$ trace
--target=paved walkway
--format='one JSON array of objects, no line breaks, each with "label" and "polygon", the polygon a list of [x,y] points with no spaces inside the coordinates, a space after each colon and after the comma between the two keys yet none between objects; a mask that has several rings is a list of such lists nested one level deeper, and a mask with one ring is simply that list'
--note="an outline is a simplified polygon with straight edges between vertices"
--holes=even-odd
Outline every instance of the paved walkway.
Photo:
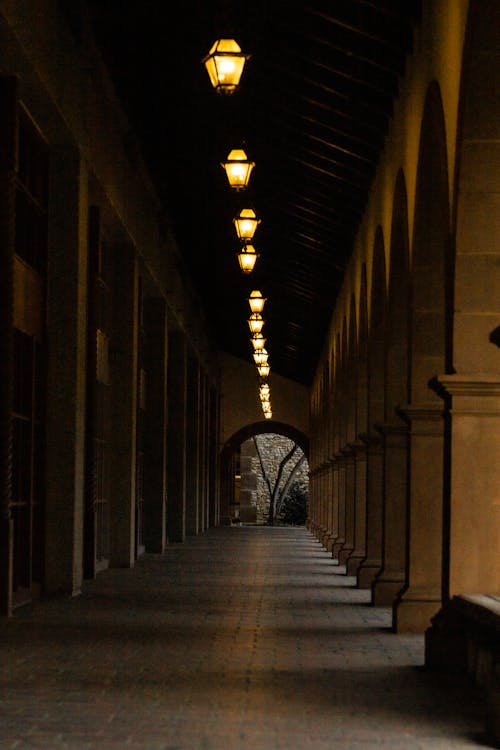
[{"label": "paved walkway", "polygon": [[0,622],[0,747],[21,750],[246,750],[428,750],[455,750],[481,746],[483,714],[479,699],[462,683],[423,671],[423,638],[391,634],[389,610],[369,606],[367,592],[358,590],[305,528],[216,528],[181,545],[171,545],[165,555],[142,557],[133,570],[109,570],[85,586],[84,594],[76,599],[43,601],[31,614]]}]

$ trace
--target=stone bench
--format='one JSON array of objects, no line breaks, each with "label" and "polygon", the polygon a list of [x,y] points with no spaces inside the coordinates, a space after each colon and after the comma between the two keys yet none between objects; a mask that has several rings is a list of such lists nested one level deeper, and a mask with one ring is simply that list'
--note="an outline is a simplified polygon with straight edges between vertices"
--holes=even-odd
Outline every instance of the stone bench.
[{"label": "stone bench", "polygon": [[484,691],[486,703],[486,729],[488,738],[495,747],[500,747],[500,595],[461,595],[452,598],[433,619],[431,627],[427,630],[425,639],[426,649],[426,666],[431,669],[438,669],[468,675]]}]

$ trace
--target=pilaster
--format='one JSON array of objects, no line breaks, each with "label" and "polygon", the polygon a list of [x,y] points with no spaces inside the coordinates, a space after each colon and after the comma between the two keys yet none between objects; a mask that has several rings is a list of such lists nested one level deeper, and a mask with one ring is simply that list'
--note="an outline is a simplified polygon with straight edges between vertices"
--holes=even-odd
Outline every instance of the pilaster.
[{"label": "pilaster", "polygon": [[367,443],[367,478],[366,501],[366,541],[365,556],[357,571],[357,586],[362,589],[371,588],[372,584],[382,565],[382,516],[383,494],[383,464],[384,456],[382,435],[373,432],[368,435],[363,435],[362,439]]},{"label": "pilaster", "polygon": [[199,475],[200,453],[200,367],[195,355],[189,353],[187,365],[187,405],[186,422],[187,428],[186,451],[186,535],[198,535],[200,528],[200,494]]},{"label": "pilaster", "polygon": [[187,355],[185,334],[180,330],[174,329],[169,331],[168,358],[168,424],[167,447],[167,536],[169,542],[184,542],[186,533],[186,411],[187,389]]},{"label": "pilaster", "polygon": [[406,580],[407,516],[407,469],[408,447],[408,427],[401,422],[397,424],[384,424],[379,427],[384,443],[384,474],[382,547],[382,568],[372,585],[372,601],[375,606],[391,606],[403,588]]},{"label": "pilaster", "polygon": [[1,385],[0,390],[0,615],[12,615],[13,536],[13,523],[11,515],[12,487],[12,418],[14,369],[13,352],[13,265],[15,232],[14,228],[15,214],[15,169],[17,126],[17,98],[18,86],[17,77],[0,76],[0,110],[2,114],[0,121],[0,381]]},{"label": "pilaster", "polygon": [[338,515],[337,526],[338,532],[332,547],[332,557],[338,559],[339,553],[345,542],[346,512],[346,478],[345,455],[341,451],[335,455],[336,462],[337,478],[337,501]]},{"label": "pilaster", "polygon": [[160,297],[145,300],[145,318],[147,370],[145,442],[144,471],[145,480],[143,489],[144,501],[144,539],[147,552],[160,553],[164,552],[166,544],[166,527],[167,469],[166,465],[167,451],[167,384],[168,340],[166,310],[165,300]]},{"label": "pilaster", "polygon": [[443,525],[444,422],[442,407],[437,401],[406,406],[400,410],[409,425],[409,507],[408,573],[407,587],[393,605],[393,626],[396,632],[424,632],[433,616],[438,610],[442,602]]},{"label": "pilaster", "polygon": [[366,488],[367,450],[366,443],[358,439],[356,442],[350,444],[354,458],[355,490],[354,525],[354,548],[346,563],[346,574],[351,576],[356,575],[360,565],[364,558],[366,553]]},{"label": "pilaster", "polygon": [[445,558],[448,562],[449,570],[446,595],[486,593],[499,594],[500,588],[500,375],[472,374],[441,375],[438,380],[444,396],[451,397],[450,419],[451,427],[451,453],[449,509],[445,517],[445,538],[449,539],[449,549],[445,551]]},{"label": "pilaster", "polygon": [[345,469],[345,541],[338,555],[339,563],[345,564],[354,550],[355,516],[355,462],[354,451],[350,445],[346,445],[343,450]]},{"label": "pilaster", "polygon": [[139,278],[136,251],[132,244],[115,247],[115,281],[114,288],[121,291],[115,297],[113,311],[113,336],[110,351],[110,361],[112,392],[112,422],[110,496],[111,527],[110,532],[110,565],[114,567],[131,567],[135,562],[137,435],[138,363],[138,290]]},{"label": "pilaster", "polygon": [[85,413],[87,344],[88,182],[87,169],[74,145],[54,145],[51,150],[50,197],[48,221],[47,308],[47,327],[49,339],[47,366],[47,420],[45,547],[45,575],[44,586],[46,593],[63,592],[72,595],[80,593],[83,576],[83,547],[85,468]]}]

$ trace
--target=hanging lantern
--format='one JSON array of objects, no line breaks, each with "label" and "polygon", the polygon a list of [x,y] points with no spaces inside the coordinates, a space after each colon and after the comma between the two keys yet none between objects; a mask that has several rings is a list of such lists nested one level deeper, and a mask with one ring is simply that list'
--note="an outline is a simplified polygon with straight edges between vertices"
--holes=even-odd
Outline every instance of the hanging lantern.
[{"label": "hanging lantern", "polygon": [[255,352],[256,351],[262,350],[264,348],[266,339],[263,337],[261,333],[256,333],[258,334],[253,335],[251,339]]},{"label": "hanging lantern", "polygon": [[245,152],[243,149],[232,149],[229,154],[226,161],[220,164],[225,170],[231,188],[238,190],[244,189],[248,186],[249,178],[255,163],[249,161]]},{"label": "hanging lantern", "polygon": [[268,376],[270,372],[270,366],[267,362],[262,364],[258,365],[258,372],[260,377],[268,377]]},{"label": "hanging lantern", "polygon": [[262,297],[261,291],[255,290],[250,293],[250,296],[248,300],[252,313],[262,313],[266,299]]},{"label": "hanging lantern", "polygon": [[240,213],[233,220],[239,239],[244,242],[249,241],[252,239],[257,227],[261,220],[257,218],[253,209],[246,209],[241,209]]},{"label": "hanging lantern", "polygon": [[248,320],[249,329],[252,334],[261,333],[264,323],[264,319],[260,313],[253,313]]},{"label": "hanging lantern", "polygon": [[270,387],[268,383],[264,383],[260,385],[259,391],[261,395],[265,395],[269,397],[270,393]]},{"label": "hanging lantern", "polygon": [[265,348],[259,350],[255,350],[253,355],[255,363],[259,366],[267,363],[268,355],[268,353]]},{"label": "hanging lantern", "polygon": [[256,260],[258,256],[253,245],[249,244],[244,244],[241,249],[238,255],[238,260],[240,267],[243,272],[247,274],[251,273],[254,267]]},{"label": "hanging lantern", "polygon": [[232,94],[238,87],[243,70],[245,62],[250,56],[242,52],[236,41],[232,39],[219,39],[213,45],[208,54],[202,61],[205,65],[211,82],[217,93],[226,94]]}]

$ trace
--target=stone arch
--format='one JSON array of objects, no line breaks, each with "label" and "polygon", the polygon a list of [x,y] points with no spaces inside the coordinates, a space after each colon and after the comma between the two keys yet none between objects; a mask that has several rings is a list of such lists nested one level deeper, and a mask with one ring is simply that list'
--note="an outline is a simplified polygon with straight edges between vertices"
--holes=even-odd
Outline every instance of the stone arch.
[{"label": "stone arch", "polygon": [[355,472],[354,548],[346,561],[346,571],[348,575],[356,575],[359,567],[365,556],[366,542],[366,445],[362,438],[368,432],[368,412],[367,408],[368,398],[367,365],[368,335],[368,306],[366,265],[362,264],[358,308],[359,312],[355,352],[351,341],[350,349],[354,358],[353,369],[355,384],[355,438],[352,445],[354,454]]},{"label": "stone arch", "polygon": [[368,369],[368,430],[364,438],[367,443],[366,492],[366,555],[357,572],[357,583],[360,588],[371,588],[374,579],[382,567],[383,464],[382,437],[379,430],[384,421],[385,350],[386,302],[386,270],[384,240],[380,225],[376,231],[374,239],[370,303],[370,320],[367,351]]},{"label": "stone arch", "polygon": [[395,183],[392,214],[389,260],[389,273],[387,315],[385,399],[385,422],[383,428],[384,458],[383,477],[383,510],[382,514],[383,534],[382,568],[373,585],[373,602],[375,606],[391,606],[405,585],[407,561],[407,476],[408,444],[407,427],[396,410],[408,401],[408,366],[410,297],[407,195],[404,173],[399,169]]},{"label": "stone arch", "polygon": [[452,270],[450,266],[450,215],[448,193],[448,173],[445,122],[440,90],[437,82],[432,82],[428,89],[424,109],[420,138],[411,265],[412,298],[411,327],[410,395],[412,402],[428,402],[439,398],[429,387],[430,381],[445,370],[450,348],[451,339],[447,309],[447,297]]},{"label": "stone arch", "polygon": [[389,261],[388,305],[387,328],[387,354],[385,416],[388,422],[394,421],[396,408],[408,401],[408,373],[410,295],[408,214],[406,185],[403,171],[399,170],[396,180],[394,192]]},{"label": "stone arch", "polygon": [[441,604],[443,591],[444,510],[449,454],[446,441],[442,402],[435,390],[436,379],[449,365],[451,334],[450,318],[451,302],[449,293],[452,270],[450,259],[450,218],[445,118],[439,86],[435,81],[429,85],[425,101],[420,134],[410,275],[411,285],[409,388],[410,402],[404,413],[409,427],[408,459],[408,548],[406,588],[394,607],[394,629],[424,631]]},{"label": "stone arch", "polygon": [[500,136],[500,114],[498,104],[498,78],[490,72],[498,69],[498,4],[491,0],[471,0],[470,4],[462,70],[461,101],[458,130],[455,206],[453,221],[456,239],[456,257],[454,295],[455,309],[454,319],[453,366],[457,373],[488,373],[500,375],[500,358],[495,338],[500,316],[500,209],[498,197],[500,174],[498,155]]},{"label": "stone arch", "polygon": [[446,497],[444,547],[444,598],[465,592],[492,593],[500,591],[500,567],[498,563],[500,544],[500,516],[498,512],[498,488],[500,484],[500,357],[495,332],[499,332],[500,306],[500,209],[498,188],[500,181],[499,153],[500,133],[500,113],[498,101],[498,75],[492,72],[499,70],[498,29],[498,3],[493,0],[470,0],[462,65],[461,93],[457,139],[457,156],[453,224],[455,240],[454,294],[453,314],[453,368],[440,378],[449,412],[451,441],[449,485]]},{"label": "stone arch", "polygon": [[367,363],[368,355],[368,304],[367,281],[367,275],[366,264],[362,265],[359,304],[359,312],[357,372],[357,412],[356,416],[358,435],[366,433],[368,429],[368,414],[367,407],[368,385],[367,379],[368,377]]},{"label": "stone arch", "polygon": [[344,390],[345,412],[345,444],[343,448],[345,459],[345,532],[343,545],[338,554],[339,564],[346,564],[355,547],[356,505],[356,404],[357,391],[356,366],[357,349],[356,326],[356,309],[355,298],[352,293],[350,301],[349,320],[344,319],[343,337],[345,386]]},{"label": "stone arch", "polygon": [[255,435],[265,433],[274,433],[282,435],[289,438],[298,444],[308,458],[309,456],[309,440],[306,435],[296,428],[287,424],[273,420],[263,420],[245,426],[232,435],[225,443],[221,452],[221,460],[224,460],[224,456],[228,453],[232,453],[244,442]]},{"label": "stone arch", "polygon": [[348,388],[349,409],[347,430],[348,442],[353,443],[356,439],[357,435],[356,430],[356,412],[357,390],[357,371],[356,367],[358,354],[357,335],[356,301],[354,294],[351,294],[347,345],[347,366]]},{"label": "stone arch", "polygon": [[372,267],[372,276],[370,300],[370,317],[368,341],[368,394],[369,432],[372,431],[375,423],[382,423],[384,419],[385,348],[386,302],[386,270],[384,240],[382,230],[379,225],[375,234]]},{"label": "stone arch", "polygon": [[275,433],[289,438],[297,443],[309,461],[309,441],[306,435],[293,426],[272,419],[255,422],[247,425],[240,429],[227,439],[222,448],[220,455],[220,478],[221,512],[220,524],[224,525],[231,523],[229,509],[231,500],[234,496],[235,490],[234,480],[235,468],[235,456],[240,445],[247,440],[255,435],[265,433]]}]

